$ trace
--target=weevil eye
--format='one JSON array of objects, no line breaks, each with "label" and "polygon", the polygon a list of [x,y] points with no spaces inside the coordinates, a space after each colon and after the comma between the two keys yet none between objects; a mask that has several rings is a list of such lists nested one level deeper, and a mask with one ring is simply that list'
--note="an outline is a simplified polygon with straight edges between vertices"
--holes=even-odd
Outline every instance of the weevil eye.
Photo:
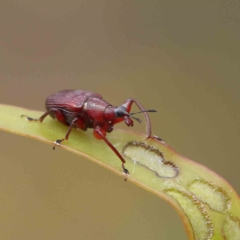
[{"label": "weevil eye", "polygon": [[121,106],[118,107],[114,109],[114,113],[116,117],[121,118],[129,114],[126,109],[125,107]]}]

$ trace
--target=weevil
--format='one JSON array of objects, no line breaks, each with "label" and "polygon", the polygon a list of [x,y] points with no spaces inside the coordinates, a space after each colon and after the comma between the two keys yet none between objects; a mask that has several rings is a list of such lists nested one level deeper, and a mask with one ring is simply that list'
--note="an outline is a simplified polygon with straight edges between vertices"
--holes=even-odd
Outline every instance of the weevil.
[{"label": "weevil", "polygon": [[[73,127],[85,131],[89,128],[92,128],[95,138],[104,140],[107,145],[109,146],[122,162],[122,168],[125,174],[129,174],[129,171],[124,167],[125,160],[119,152],[106,137],[106,133],[109,133],[113,131],[113,126],[118,123],[124,121],[127,126],[132,127],[134,124],[132,118],[141,123],[141,119],[131,116],[142,112],[145,116],[147,128],[147,139],[151,137],[151,123],[147,112],[156,112],[156,110],[145,110],[139,102],[131,98],[126,100],[122,105],[115,107],[103,99],[101,95],[93,92],[81,90],[64,90],[51,95],[46,99],[45,106],[47,111],[37,119],[24,115],[20,117],[25,117],[30,121],[37,121],[42,122],[46,116],[50,115],[52,118],[56,119],[63,124],[69,126],[68,130],[64,138],[56,140],[53,148],[54,150],[56,145],[60,145],[65,140],[67,140]],[[134,102],[141,111],[134,113],[130,113],[131,107]]]}]

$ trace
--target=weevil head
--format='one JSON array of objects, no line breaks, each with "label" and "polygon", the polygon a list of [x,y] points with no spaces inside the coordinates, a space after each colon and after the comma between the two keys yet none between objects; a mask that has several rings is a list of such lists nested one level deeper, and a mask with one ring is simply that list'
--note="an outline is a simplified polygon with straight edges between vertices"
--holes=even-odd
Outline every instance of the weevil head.
[{"label": "weevil head", "polygon": [[125,107],[121,105],[121,106],[116,107],[114,110],[115,117],[119,119],[119,122],[124,120],[125,124],[128,126],[132,126],[134,125],[133,121],[130,117],[129,113]]},{"label": "weevil head", "polygon": [[[146,110],[144,110],[144,109],[139,112],[131,113],[129,113],[127,109],[122,105],[118,107],[117,107],[115,111],[117,112],[114,114],[118,114],[119,117],[123,117],[125,122],[127,126],[133,126],[133,122],[132,118],[133,119],[139,122],[140,124],[141,122],[142,121],[138,118],[131,116],[133,115],[141,113],[144,113],[145,114],[149,112],[155,112],[157,111],[152,109]],[[130,112],[130,107],[129,110]]]},{"label": "weevil head", "polygon": [[128,116],[129,114],[125,107],[123,106],[119,106],[114,109],[114,113],[117,118],[123,118],[124,116]]},{"label": "weevil head", "polygon": [[105,111],[105,119],[106,119],[115,123],[112,124],[115,124],[124,121],[127,126],[131,126],[131,128],[134,124],[133,119],[141,123],[141,121],[140,119],[133,116],[131,115],[148,112],[156,112],[156,110],[143,110],[139,112],[131,113],[130,114],[131,107],[127,108],[124,105],[124,104],[117,107],[109,106]]},{"label": "weevil head", "polygon": [[126,108],[122,105],[117,107],[110,106],[105,110],[104,114],[104,118],[108,121],[112,123],[112,125],[119,123],[123,121],[124,121],[127,126],[133,126],[133,121],[130,117],[130,115]]},{"label": "weevil head", "polygon": [[[127,126],[133,126],[133,119],[141,123],[141,121],[140,119],[133,116],[133,115],[141,113],[143,113],[145,117],[146,121],[147,132],[147,136],[146,139],[148,139],[151,135],[151,123],[148,114],[150,112],[155,112],[157,111],[152,109],[146,110],[145,110],[141,104],[137,101],[133,99],[129,98],[120,106],[115,108],[113,112],[115,116],[115,121],[114,119],[113,124],[115,124],[119,122],[124,121]],[[141,111],[140,112],[130,113],[131,109],[131,107],[134,102]]]}]

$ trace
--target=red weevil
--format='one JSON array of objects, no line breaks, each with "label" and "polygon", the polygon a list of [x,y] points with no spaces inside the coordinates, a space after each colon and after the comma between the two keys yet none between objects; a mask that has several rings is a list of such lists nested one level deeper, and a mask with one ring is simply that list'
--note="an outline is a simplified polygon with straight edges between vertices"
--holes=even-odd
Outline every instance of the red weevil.
[{"label": "red weevil", "polygon": [[116,148],[110,143],[106,137],[106,132],[109,133],[113,130],[113,126],[118,123],[124,121],[127,126],[131,127],[133,126],[133,122],[132,118],[141,123],[140,119],[131,116],[137,113],[130,113],[131,107],[134,102],[137,105],[141,111],[139,113],[143,113],[145,116],[147,127],[147,139],[151,137],[151,123],[147,112],[156,112],[156,110],[145,110],[139,102],[133,99],[127,99],[122,105],[115,107],[103,100],[101,95],[93,92],[81,90],[64,90],[49,96],[46,100],[45,105],[47,112],[43,114],[40,118],[36,119],[23,115],[20,117],[26,117],[30,121],[37,121],[42,122],[47,115],[48,115],[69,127],[67,132],[65,138],[61,139],[55,141],[54,150],[56,145],[60,145],[62,141],[67,140],[73,127],[81,129],[85,131],[89,128],[93,128],[93,134],[98,139],[103,139],[108,146],[112,149],[122,162],[122,167],[125,174],[129,174],[129,171],[124,167],[125,160]]}]

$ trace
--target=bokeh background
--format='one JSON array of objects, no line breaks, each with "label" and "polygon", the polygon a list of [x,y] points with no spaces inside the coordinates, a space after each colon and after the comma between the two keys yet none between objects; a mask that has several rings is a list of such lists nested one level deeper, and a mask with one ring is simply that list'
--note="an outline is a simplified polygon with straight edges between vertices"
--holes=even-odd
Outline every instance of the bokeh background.
[{"label": "bokeh background", "polygon": [[[147,108],[158,109],[158,113],[151,115],[154,134],[160,136],[178,152],[185,156],[210,168],[222,176],[240,193],[240,179],[239,175],[240,163],[240,94],[240,5],[238,0],[220,1],[200,1],[178,0],[168,1],[153,0],[143,1],[136,0],[129,1],[35,0],[0,0],[0,102],[43,111],[45,98],[56,91],[66,89],[83,89],[101,93],[105,99],[114,105],[118,105],[130,97],[136,98]],[[8,240],[19,239],[51,240],[80,239],[146,239],[179,240],[187,238],[179,217],[170,206],[158,198],[95,164],[61,149],[53,152],[50,146],[37,141],[6,133],[0,131],[1,147],[0,190],[0,239]],[[145,131],[145,126],[136,124],[135,131]]]}]

